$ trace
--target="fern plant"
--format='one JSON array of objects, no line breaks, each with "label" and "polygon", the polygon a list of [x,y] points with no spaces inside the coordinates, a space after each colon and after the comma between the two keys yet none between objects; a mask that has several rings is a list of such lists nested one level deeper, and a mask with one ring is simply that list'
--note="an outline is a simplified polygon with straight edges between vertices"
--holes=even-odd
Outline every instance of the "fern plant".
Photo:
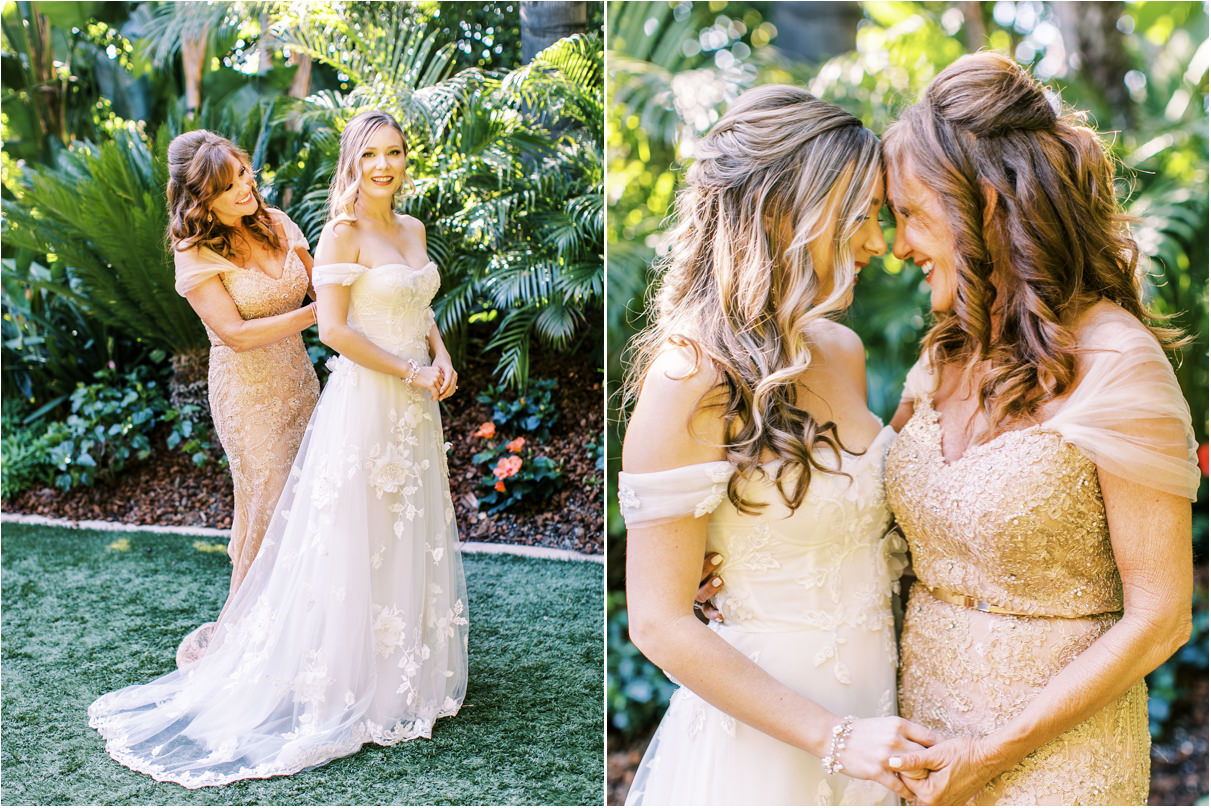
[{"label": "fern plant", "polygon": [[561,40],[518,69],[502,74],[468,69],[453,73],[453,47],[438,44],[437,30],[421,8],[391,4],[370,13],[339,16],[317,5],[302,20],[283,19],[276,36],[349,76],[357,88],[345,95],[330,91],[312,96],[300,117],[312,129],[308,149],[300,154],[299,180],[308,173],[315,182],[288,211],[310,235],[322,226],[328,181],[315,169],[335,165],[339,129],[356,113],[375,106],[394,112],[406,130],[418,192],[405,201],[404,209],[427,223],[429,255],[442,267],[443,285],[434,306],[439,326],[455,355],[465,351],[469,324],[474,317],[495,323],[487,349],[501,352],[495,375],[511,384],[524,387],[529,376],[529,352],[535,340],[556,350],[570,350],[589,330],[603,297],[602,235],[604,227],[602,155],[603,63],[599,37],[581,35]]}]

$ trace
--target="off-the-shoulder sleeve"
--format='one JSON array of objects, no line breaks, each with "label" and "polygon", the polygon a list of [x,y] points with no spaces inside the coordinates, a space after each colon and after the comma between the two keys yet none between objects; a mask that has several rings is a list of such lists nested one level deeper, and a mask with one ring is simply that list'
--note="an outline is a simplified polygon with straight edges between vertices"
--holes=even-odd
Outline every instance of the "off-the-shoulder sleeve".
[{"label": "off-the-shoulder sleeve", "polygon": [[621,512],[628,528],[649,527],[691,516],[697,518],[711,513],[726,497],[727,483],[733,471],[733,465],[725,461],[717,461],[646,473],[619,472],[618,496]]},{"label": "off-the-shoulder sleeve", "polygon": [[269,212],[283,231],[286,237],[289,249],[301,248],[310,252],[310,246],[305,236],[299,227],[281,210],[274,208],[268,208]]},{"label": "off-the-shoulder sleeve", "polygon": [[366,266],[356,263],[333,263],[314,267],[312,273],[313,284],[317,289],[322,286],[338,285],[349,286],[368,270]]},{"label": "off-the-shoulder sleeve", "polygon": [[233,264],[211,250],[200,247],[193,247],[183,250],[173,250],[175,271],[174,287],[178,294],[184,296],[211,278],[236,268]]},{"label": "off-the-shoulder sleeve", "polygon": [[910,369],[905,380],[901,401],[914,401],[923,396],[931,398],[936,389],[936,383],[927,354],[923,353]]},{"label": "off-the-shoulder sleeve", "polygon": [[1117,476],[1163,491],[1195,500],[1200,479],[1190,411],[1171,367],[1156,339],[1136,318],[1116,306],[1099,304],[1099,310],[1092,318],[1092,322],[1078,330],[1078,344],[1083,352],[1078,358],[1078,381],[1074,390],[1047,424],[1077,447],[1099,467]]}]

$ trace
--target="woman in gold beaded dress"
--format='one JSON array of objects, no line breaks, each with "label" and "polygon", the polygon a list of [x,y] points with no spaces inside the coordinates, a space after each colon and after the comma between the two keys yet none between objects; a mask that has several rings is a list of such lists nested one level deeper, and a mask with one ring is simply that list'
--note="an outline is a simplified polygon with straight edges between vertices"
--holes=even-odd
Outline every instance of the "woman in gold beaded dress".
[{"label": "woman in gold beaded dress", "polygon": [[[202,129],[175,137],[168,149],[170,229],[176,268],[176,290],[185,297],[202,320],[210,339],[209,398],[215,429],[228,458],[234,485],[234,509],[228,553],[233,564],[230,594],[236,593],[257,552],[285,483],[319,393],[319,382],[303,345],[301,331],[316,323],[315,304],[302,305],[311,288],[311,261],[308,244],[300,229],[281,211],[267,207],[258,192],[248,155],[227,139]],[[207,623],[189,634],[178,647],[177,664],[184,665],[203,655],[214,623]]]},{"label": "woman in gold beaded dress", "polygon": [[1057,115],[1042,86],[1006,56],[984,53],[963,57],[940,74],[885,136],[889,199],[896,217],[895,256],[912,260],[926,273],[937,323],[927,336],[893,425],[901,429],[885,464],[888,499],[910,545],[915,575],[901,643],[900,714],[949,738],[941,744],[889,760],[892,769],[930,769],[925,780],[901,776],[920,801],[931,804],[1145,804],[1148,791],[1150,743],[1144,677],[1189,638],[1191,589],[1190,506],[1198,484],[1189,411],[1162,349],[1177,342],[1173,330],[1148,325],[1135,274],[1138,254],[1114,197],[1112,168],[1099,137],[1074,114]]}]

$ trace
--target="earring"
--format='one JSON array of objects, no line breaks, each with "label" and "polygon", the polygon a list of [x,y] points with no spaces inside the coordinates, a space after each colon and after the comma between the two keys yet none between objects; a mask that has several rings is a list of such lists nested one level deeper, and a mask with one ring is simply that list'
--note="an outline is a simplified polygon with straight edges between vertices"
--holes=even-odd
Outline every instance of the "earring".
[{"label": "earring", "polygon": [[208,212],[206,219],[207,223],[212,223],[213,221],[213,214]]}]

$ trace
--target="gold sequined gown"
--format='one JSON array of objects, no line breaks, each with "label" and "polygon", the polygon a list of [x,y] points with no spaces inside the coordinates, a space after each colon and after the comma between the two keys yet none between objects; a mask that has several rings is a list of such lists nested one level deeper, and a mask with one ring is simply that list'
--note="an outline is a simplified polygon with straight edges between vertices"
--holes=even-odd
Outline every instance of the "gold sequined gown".
[{"label": "gold sequined gown", "polygon": [[[1035,425],[1001,434],[949,462],[943,457],[941,424],[932,403],[934,378],[924,358],[909,374],[905,398],[914,402],[914,412],[888,453],[885,482],[889,503],[907,539],[916,576],[906,613],[901,645],[900,715],[946,735],[985,736],[1009,722],[1064,668],[1122,618],[1123,595],[1098,477],[1099,469],[1149,488],[1193,499],[1200,483],[1189,409],[1159,343],[1134,316],[1105,299],[1085,310],[1072,327],[1078,346],[1076,383]],[[971,799],[973,804],[1146,804],[1149,784],[1150,744],[1145,683],[1124,683],[1124,694],[1083,722],[1035,750],[1014,767],[998,776]],[[973,597],[1013,614],[992,613],[944,599],[947,594]]]},{"label": "gold sequined gown", "polygon": [[[234,490],[234,509],[228,553],[233,563],[231,589],[237,590],[258,551],[319,394],[319,381],[307,355],[300,332],[261,348],[238,352],[226,346],[210,328],[209,402],[217,434],[229,460]],[[307,273],[296,251],[287,252],[280,279],[275,279],[256,269],[233,268],[219,277],[245,321],[294,311],[303,303],[309,284]]]},{"label": "gold sequined gown", "polygon": [[[207,326],[210,345],[208,384],[211,413],[217,436],[228,458],[233,481],[234,505],[228,552],[233,565],[229,592],[235,594],[260,548],[268,524],[282,491],[319,394],[319,383],[299,332],[264,347],[238,352],[229,347]],[[193,249],[176,254],[177,289],[182,295],[214,276],[220,280],[245,321],[291,312],[303,304],[309,285],[308,274],[295,248],[308,249],[308,241],[296,225],[279,210],[269,209],[288,246],[278,279],[255,268],[242,268],[209,250]],[[185,665],[204,654],[215,623],[206,623],[188,634],[178,646],[177,664]]]},{"label": "gold sequined gown", "polygon": [[[900,715],[946,735],[987,736],[1021,711],[1051,679],[1122,616],[1122,586],[1112,553],[1096,466],[1057,433],[1041,427],[1006,433],[949,463],[942,458],[939,419],[924,397],[888,455],[886,482],[889,500],[908,541],[918,582],[912,587],[901,644]],[[1019,765],[995,779],[972,800],[977,804],[1145,804],[1149,777],[1149,737],[1146,688],[1141,679],[1126,694],[1078,726],[1032,753]],[[1032,617],[993,614],[939,600],[926,587],[944,587]]]}]

